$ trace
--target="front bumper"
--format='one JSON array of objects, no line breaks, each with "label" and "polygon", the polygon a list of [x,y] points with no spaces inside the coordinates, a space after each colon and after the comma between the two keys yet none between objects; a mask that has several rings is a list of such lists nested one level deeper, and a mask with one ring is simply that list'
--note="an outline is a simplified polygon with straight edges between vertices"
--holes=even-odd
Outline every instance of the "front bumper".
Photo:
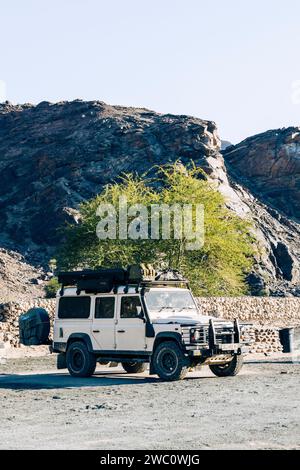
[{"label": "front bumper", "polygon": [[232,325],[230,333],[226,324],[227,330],[222,330],[222,324],[211,319],[208,326],[206,329],[206,334],[201,333],[203,339],[200,343],[194,342],[185,345],[185,349],[189,356],[195,357],[210,358],[221,355],[239,355],[247,353],[248,351],[247,345],[241,342],[241,332],[238,320],[235,320]]},{"label": "front bumper", "polygon": [[187,349],[187,354],[192,357],[207,358],[209,358],[217,356],[228,355],[228,354],[233,355],[240,355],[245,354],[249,351],[248,347],[241,344],[238,347],[222,349],[217,348],[213,350],[197,348],[198,349]]}]

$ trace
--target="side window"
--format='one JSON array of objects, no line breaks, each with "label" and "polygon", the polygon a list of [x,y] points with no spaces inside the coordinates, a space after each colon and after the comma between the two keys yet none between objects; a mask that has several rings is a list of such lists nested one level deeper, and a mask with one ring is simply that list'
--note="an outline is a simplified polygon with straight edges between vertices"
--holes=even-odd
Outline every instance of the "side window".
[{"label": "side window", "polygon": [[79,297],[63,297],[59,299],[58,318],[61,319],[85,319],[89,318],[90,314],[90,307],[91,301],[90,297],[83,297],[77,296]]},{"label": "side window", "polygon": [[127,297],[122,297],[121,302],[121,308],[120,317],[123,318],[137,318],[141,310],[141,309],[137,307],[141,307],[141,305],[140,300],[138,296],[125,296]]},{"label": "side window", "polygon": [[113,297],[103,297],[101,298],[96,298],[95,311],[95,319],[107,319],[114,318],[115,304],[115,298]]}]

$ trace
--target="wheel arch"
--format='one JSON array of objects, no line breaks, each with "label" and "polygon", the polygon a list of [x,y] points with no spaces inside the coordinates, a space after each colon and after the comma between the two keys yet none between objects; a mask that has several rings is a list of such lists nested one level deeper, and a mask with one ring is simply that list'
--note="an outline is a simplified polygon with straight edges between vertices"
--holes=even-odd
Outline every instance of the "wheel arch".
[{"label": "wheel arch", "polygon": [[169,341],[173,341],[177,343],[181,348],[183,347],[182,342],[182,338],[179,332],[161,332],[156,335],[153,347],[153,353],[159,344],[160,345],[162,342]]},{"label": "wheel arch", "polygon": [[93,351],[92,343],[89,335],[85,333],[72,333],[69,337],[67,343],[67,350],[71,343],[78,341],[84,342],[88,349],[88,351],[92,353]]}]

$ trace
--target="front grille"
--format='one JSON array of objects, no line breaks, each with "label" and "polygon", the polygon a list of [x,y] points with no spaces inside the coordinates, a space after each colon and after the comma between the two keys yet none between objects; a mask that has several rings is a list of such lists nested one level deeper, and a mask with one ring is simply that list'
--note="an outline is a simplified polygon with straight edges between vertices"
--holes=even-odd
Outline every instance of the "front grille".
[{"label": "front grille", "polygon": [[[200,346],[204,347],[204,348],[209,346],[209,326],[205,326],[187,327],[182,327],[182,339],[185,345],[189,345]],[[235,339],[234,326],[231,327],[227,326],[221,326],[220,324],[215,327],[216,339],[216,344],[230,344],[235,343]],[[191,342],[191,330],[197,330],[199,338],[195,341]]]},{"label": "front grille", "polygon": [[234,332],[233,328],[224,328],[218,329],[217,327],[216,332],[216,343],[219,344],[230,344],[235,342],[234,339]]}]

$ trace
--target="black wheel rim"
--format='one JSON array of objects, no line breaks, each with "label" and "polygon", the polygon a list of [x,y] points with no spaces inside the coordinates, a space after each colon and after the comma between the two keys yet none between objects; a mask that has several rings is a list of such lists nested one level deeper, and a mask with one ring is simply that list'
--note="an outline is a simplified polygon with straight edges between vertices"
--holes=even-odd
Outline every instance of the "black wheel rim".
[{"label": "black wheel rim", "polygon": [[84,364],[84,358],[82,352],[78,350],[74,351],[72,359],[72,365],[74,370],[76,371],[80,371],[82,368]]},{"label": "black wheel rim", "polygon": [[218,365],[218,368],[224,370],[228,369],[232,363],[234,359],[232,361],[221,365]]},{"label": "black wheel rim", "polygon": [[172,352],[171,351],[167,351],[163,353],[161,359],[161,363],[164,370],[168,373],[172,373],[176,369],[178,362],[177,356]]},{"label": "black wheel rim", "polygon": [[230,363],[225,363],[227,364],[218,365],[219,368],[223,370],[227,369],[229,367]]}]

